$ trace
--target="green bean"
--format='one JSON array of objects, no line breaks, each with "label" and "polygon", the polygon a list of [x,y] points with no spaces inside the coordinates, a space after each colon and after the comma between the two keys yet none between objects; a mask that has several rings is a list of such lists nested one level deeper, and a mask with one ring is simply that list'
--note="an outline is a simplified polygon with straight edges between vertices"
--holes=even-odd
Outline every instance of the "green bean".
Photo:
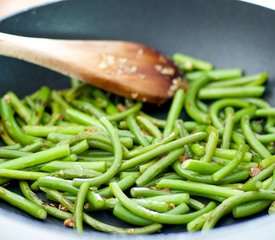
[{"label": "green bean", "polygon": [[137,178],[136,183],[139,186],[143,186],[168,167],[180,157],[185,151],[186,150],[182,148],[182,149],[173,150],[165,156],[159,160],[154,164],[151,166],[143,173]]},{"label": "green bean", "polygon": [[43,220],[47,218],[47,212],[43,209],[37,205],[25,198],[13,192],[12,192],[1,186],[0,187],[0,199],[1,199],[16,207],[25,212],[39,219],[41,219]]},{"label": "green bean", "polygon": [[116,204],[113,210],[113,214],[118,218],[125,222],[135,225],[140,226],[146,226],[152,224],[153,224],[153,222],[144,218],[141,217],[134,214],[130,211],[124,207],[119,203],[117,204]]},{"label": "green bean", "polygon": [[36,99],[35,100],[35,106],[32,112],[31,117],[28,122],[29,125],[35,125],[39,123],[41,119],[42,115],[47,104],[48,100],[50,96],[50,90],[49,88],[44,86],[39,91]]},{"label": "green bean", "polygon": [[[191,210],[190,209],[187,204],[183,202],[184,203],[182,203],[168,211],[167,213],[169,214],[173,214],[178,215],[187,213]],[[201,210],[200,208],[199,210]]]},{"label": "green bean", "polygon": [[200,210],[204,208],[205,206],[205,204],[195,199],[191,198],[190,197],[188,205],[192,208],[196,210]]},{"label": "green bean", "polygon": [[95,118],[90,116],[87,114],[72,108],[68,108],[66,109],[65,110],[65,116],[74,121],[77,123],[87,126],[92,126],[97,127],[101,129],[103,128],[101,123]]},{"label": "green bean", "polygon": [[178,205],[182,203],[186,203],[188,204],[190,199],[189,194],[183,193],[179,193],[177,194],[173,194],[165,195],[155,196],[143,198],[143,200],[148,201],[146,200],[156,201],[172,203],[176,205]]},{"label": "green bean", "polygon": [[[218,157],[229,159],[233,159],[236,154],[237,151],[232,149],[225,149],[217,148],[215,152],[215,156]],[[252,154],[250,152],[246,152],[244,156],[244,157],[243,161],[248,162],[250,162],[252,158]]]},{"label": "green bean", "polygon": [[274,163],[275,163],[275,156],[273,156],[275,155],[271,156],[260,161],[259,164],[263,169],[264,167],[264,169],[268,167]]},{"label": "green bean", "polygon": [[170,194],[170,192],[169,191],[157,190],[144,187],[132,187],[130,193],[131,191],[131,196],[136,198],[143,197],[150,197],[164,195]]},{"label": "green bean", "polygon": [[190,135],[186,137],[179,139],[155,148],[148,152],[146,152],[142,154],[128,160],[123,163],[122,164],[120,170],[122,171],[130,168],[137,165],[148,161],[153,158],[158,156],[159,155],[175,149],[185,144],[190,143],[204,139],[206,137],[206,133],[202,132],[198,132]]},{"label": "green bean", "polygon": [[75,162],[77,159],[77,155],[75,154],[71,154],[67,156],[67,157],[59,159],[60,160],[66,162]]},{"label": "green bean", "polygon": [[[246,217],[257,213],[264,210],[265,209],[269,206],[270,206],[271,202],[270,200],[262,200],[258,201],[253,201],[239,205],[233,208],[233,216],[236,218]],[[266,185],[263,184],[263,189],[272,190],[274,190],[275,184],[275,175],[273,174],[270,184]],[[248,182],[244,184],[248,184],[250,182]],[[254,183],[258,183],[256,182],[251,182]]]},{"label": "green bean", "polygon": [[259,117],[266,117],[268,116],[275,117],[275,108],[264,108],[262,109],[258,109],[255,113],[256,116]]},{"label": "green bean", "polygon": [[263,144],[259,142],[259,141],[255,136],[250,127],[250,117],[247,115],[243,117],[241,121],[241,127],[246,140],[254,151],[259,154],[262,158],[266,158],[272,155],[270,153]]},{"label": "green bean", "polygon": [[252,120],[251,123],[251,127],[253,131],[257,134],[262,133],[264,131],[263,126],[261,122],[256,120]]},{"label": "green bean", "polygon": [[134,143],[133,138],[127,137],[121,137],[119,138],[120,140],[122,145],[128,149],[132,149],[134,147]]},{"label": "green bean", "polygon": [[230,69],[222,69],[214,70],[207,72],[206,73],[208,77],[212,80],[217,81],[226,80],[234,78],[241,77],[242,73],[242,69],[237,68],[234,68]]},{"label": "green bean", "polygon": [[145,187],[153,187],[162,179],[171,179],[182,180],[182,177],[175,173],[171,172],[172,173],[167,173],[162,175],[161,177],[157,176],[149,182],[148,183],[143,186]]},{"label": "green bean", "polygon": [[112,156],[88,156],[78,155],[77,157],[78,161],[83,162],[81,161],[86,162],[91,162],[89,161],[93,162],[98,161],[102,162],[107,161],[113,161],[114,159],[114,157]]},{"label": "green bean", "polygon": [[163,135],[166,136],[170,135],[172,132],[177,119],[179,118],[181,112],[184,105],[185,95],[185,93],[183,89],[178,89],[175,94],[170,108],[167,116],[167,120],[165,126],[164,125]]},{"label": "green bean", "polygon": [[24,104],[29,105],[26,107],[30,107],[32,111],[33,108],[34,109],[35,104],[34,103],[34,102],[30,96],[26,96],[22,102]]},{"label": "green bean", "polygon": [[[66,180],[61,179],[49,176],[45,176],[47,177],[41,177],[38,181],[39,188],[44,187],[56,190],[69,192],[70,193],[76,196],[79,190],[72,185],[72,181]],[[100,195],[95,193],[96,192],[89,191],[87,195],[87,199],[91,204],[93,207],[98,208],[102,208],[103,205],[104,207],[104,202]]]},{"label": "green bean", "polygon": [[[246,169],[255,168],[259,166],[259,164],[255,162],[242,162],[238,165],[237,169]],[[216,164],[221,165],[219,166],[224,166],[230,163],[231,159],[220,158],[218,157],[213,157],[213,163]]]},{"label": "green bean", "polygon": [[[215,153],[213,159],[216,158],[232,159],[233,159],[236,153],[236,150],[232,149],[228,149],[216,148]],[[201,155],[202,157],[205,153],[205,148],[199,144],[192,144],[191,147],[193,152],[200,157]],[[248,152],[246,152],[244,157],[243,161],[248,162],[250,162],[252,158],[252,153]],[[243,140],[242,141],[243,143]]]},{"label": "green bean", "polygon": [[89,149],[89,145],[87,140],[84,140],[76,144],[71,147],[70,148],[70,152],[74,154],[79,154],[83,152],[84,152]]},{"label": "green bean", "polygon": [[103,116],[100,120],[100,121],[104,126],[108,132],[110,138],[112,142],[114,151],[114,160],[112,165],[106,172],[99,176],[89,180],[79,179],[74,179],[73,182],[74,185],[77,186],[83,182],[88,181],[90,185],[94,186],[98,186],[109,181],[110,179],[116,175],[121,165],[122,161],[122,152],[121,145],[119,139],[118,134],[113,127],[109,121],[104,117]]},{"label": "green bean", "polygon": [[136,137],[139,144],[145,147],[150,145],[150,144],[144,136],[142,135],[141,130],[136,121],[133,115],[131,115],[127,117],[127,121],[129,128],[133,133]]},{"label": "green bean", "polygon": [[58,104],[59,106],[60,104],[61,109],[65,110],[66,109],[70,108],[71,106],[59,95],[57,91],[51,91],[51,96],[52,100]]},{"label": "green bean", "polygon": [[209,230],[214,227],[218,220],[224,215],[228,213],[232,210],[232,208],[243,203],[256,200],[275,200],[275,192],[265,191],[258,192],[254,191],[249,191],[251,192],[247,192],[233,196],[232,196],[227,199],[226,199],[216,208],[211,213],[207,218],[203,226],[202,230]]},{"label": "green bean", "polygon": [[130,115],[135,114],[142,108],[142,103],[140,102],[138,102],[130,108],[122,112],[113,114],[105,117],[110,121],[118,121],[122,120],[126,118]]},{"label": "green bean", "polygon": [[98,150],[90,150],[88,151],[87,151],[83,153],[82,153],[78,156],[85,157],[83,156],[88,157],[95,158],[99,158],[103,157],[101,158],[108,157],[113,157],[113,154],[112,153]]},{"label": "green bean", "polygon": [[108,101],[108,103],[105,109],[105,110],[108,115],[112,115],[120,113],[119,112],[118,108],[110,101]]},{"label": "green bean", "polygon": [[159,159],[155,158],[157,159],[154,159],[150,161],[139,166],[139,172],[142,174],[150,167],[154,165],[154,164],[158,162]]},{"label": "green bean", "polygon": [[208,130],[209,134],[207,143],[205,147],[205,154],[201,159],[201,161],[206,162],[210,162],[215,153],[216,147],[218,143],[219,137],[219,132],[214,127],[210,126],[209,125]]},{"label": "green bean", "polygon": [[[5,129],[3,125],[1,119],[0,121],[0,134],[1,138],[5,144],[9,145],[7,146],[11,145],[15,145],[16,143],[9,135],[7,131]],[[0,115],[1,117],[1,112]]]},{"label": "green bean", "polygon": [[218,88],[203,88],[200,90],[198,95],[200,99],[210,99],[229,98],[239,98],[254,97],[258,97],[262,96],[265,90],[265,87],[261,86],[246,86],[242,87],[234,87],[222,88],[224,87]]},{"label": "green bean", "polygon": [[45,203],[35,195],[35,194],[30,188],[27,182],[25,181],[19,181],[19,186],[21,191],[25,197],[26,198],[30,201],[41,207],[43,209],[49,214],[57,218],[64,220],[69,218],[73,215],[69,213],[58,209],[49,205]]},{"label": "green bean", "polygon": [[156,222],[160,223],[173,224],[182,224],[187,223],[202,214],[211,210],[215,207],[215,203],[213,202],[210,203],[203,209],[192,213],[180,215],[176,215],[164,213],[157,213],[153,211],[147,210],[147,209],[137,205],[135,202],[130,199],[122,192],[117,184],[113,182],[110,186],[114,194],[119,200],[121,204],[133,213],[137,215],[153,221]]},{"label": "green bean", "polygon": [[188,82],[190,82],[203,78],[208,78],[206,74],[205,75],[205,71],[192,71],[194,72],[189,72],[185,73],[185,77]]},{"label": "green bean", "polygon": [[74,213],[74,226],[79,233],[82,233],[83,231],[83,209],[85,202],[86,196],[88,192],[89,188],[89,184],[87,183],[83,183],[80,187],[78,192],[75,204]]},{"label": "green bean", "polygon": [[69,146],[67,145],[61,145],[63,146],[59,146],[49,149],[35,153],[5,162],[0,164],[0,169],[11,169],[18,170],[23,169],[29,167],[35,166],[40,164],[49,162],[56,159],[68,156],[70,153]]},{"label": "green bean", "polygon": [[275,133],[275,127],[269,127],[267,130],[267,132],[271,133]]},{"label": "green bean", "polygon": [[106,113],[101,109],[97,107],[93,104],[89,102],[80,100],[73,100],[71,103],[72,105],[80,110],[92,115],[98,118],[103,117],[101,116],[106,116]]},{"label": "green bean", "polygon": [[270,108],[270,104],[263,99],[257,98],[244,98],[246,99],[242,99],[245,101],[255,105],[260,108]]},{"label": "green bean", "polygon": [[[119,186],[123,191],[129,188],[134,185],[135,181],[138,176],[134,175],[130,175],[118,181],[117,183]],[[108,198],[113,196],[113,194],[109,186],[105,188],[100,188],[102,189],[95,191],[99,194],[104,198]],[[134,195],[133,197],[135,197]]]},{"label": "green bean", "polygon": [[100,175],[101,173],[97,171],[89,169],[77,168],[73,168],[71,169],[61,170],[54,172],[50,173],[49,175],[65,179],[66,178],[72,179],[73,178],[79,177],[86,178],[90,178],[95,177]]},{"label": "green bean", "polygon": [[124,171],[126,172],[121,172],[119,176],[119,178],[120,180],[129,176],[131,176],[135,178],[138,178],[136,177],[140,176],[141,173],[139,171],[135,171],[129,172],[131,171]]},{"label": "green bean", "polygon": [[181,69],[186,70],[191,70],[196,69],[200,70],[207,71],[211,70],[213,67],[211,63],[195,58],[184,54],[177,53],[173,55],[173,60]]},{"label": "green bean", "polygon": [[71,102],[76,98],[82,93],[83,93],[83,88],[84,90],[87,86],[87,84],[83,83],[81,83],[76,86],[69,89],[65,92],[64,96],[67,102]]},{"label": "green bean", "polygon": [[271,165],[264,169],[260,172],[248,180],[248,182],[251,182],[262,181],[269,177],[273,172],[275,168],[275,163],[272,163]]},{"label": "green bean", "polygon": [[255,75],[247,76],[239,78],[230,79],[227,81],[221,81],[213,82],[207,85],[207,87],[211,88],[222,87],[228,87],[249,85],[250,86],[258,86],[263,84],[267,80],[268,74],[267,72],[263,72]]},{"label": "green bean", "polygon": [[21,144],[17,143],[15,143],[15,144],[3,146],[0,146],[0,149],[17,150],[21,150],[22,148]]},{"label": "green bean", "polygon": [[0,169],[0,177],[8,178],[13,179],[31,180],[36,180],[43,176],[45,176],[48,174],[46,173],[39,172],[27,171],[18,170],[4,169]]},{"label": "green bean", "polygon": [[99,89],[93,88],[91,94],[92,92],[92,94],[96,100],[96,101],[101,102],[102,107],[105,108],[107,107],[109,100],[107,96],[103,91]]},{"label": "green bean", "polygon": [[212,212],[213,210],[200,216],[195,219],[187,224],[187,230],[188,232],[192,232],[200,230],[203,226],[208,217]]},{"label": "green bean", "polygon": [[241,190],[246,191],[252,191],[257,190],[261,188],[262,188],[263,185],[261,181],[258,181],[254,182],[247,182],[243,184],[242,183]]},{"label": "green bean", "polygon": [[216,172],[217,171],[223,167],[213,163],[204,162],[197,160],[189,159],[185,161],[184,161],[181,166],[183,169],[197,172],[203,174],[212,174]]},{"label": "green bean", "polygon": [[[45,165],[41,168],[42,171],[49,172],[53,172],[61,170],[71,169],[75,169],[81,171],[82,169],[86,169],[93,170],[100,172],[104,172],[106,169],[106,162],[98,162],[100,161],[94,162],[73,162],[57,161],[53,161]],[[0,166],[1,168],[1,164]]]},{"label": "green bean", "polygon": [[271,134],[266,134],[262,135],[258,134],[255,134],[256,138],[262,143],[266,144],[267,143],[275,142],[275,133],[269,133]]},{"label": "green bean", "polygon": [[190,145],[191,150],[195,155],[197,157],[202,157],[205,153],[205,147],[199,144],[199,143],[195,143]]},{"label": "green bean", "polygon": [[64,118],[63,114],[61,114],[61,110],[59,104],[58,104],[55,102],[50,102],[50,104],[52,112],[50,120],[48,121],[46,125],[50,126],[54,126],[53,125],[58,123],[58,122]]},{"label": "green bean", "polygon": [[244,157],[246,148],[245,147],[245,143],[244,143],[240,145],[238,151],[235,156],[233,160],[228,164],[214,173],[212,176],[213,181],[217,182],[219,181],[230,174],[240,163],[243,159]]},{"label": "green bean", "polygon": [[240,218],[250,216],[260,212],[267,208],[269,205],[270,207],[271,201],[269,200],[262,200],[260,201],[252,201],[244,204],[240,204],[239,206],[234,207],[232,212],[235,219],[236,218]]},{"label": "green bean", "polygon": [[[91,226],[95,229],[101,231],[112,233],[127,234],[142,234],[151,233],[159,231],[162,227],[162,225],[160,224],[151,224],[151,225],[139,228],[122,228],[113,226],[99,221],[84,213],[83,215],[83,219],[87,224]],[[72,203],[64,198],[61,194],[56,191],[51,190],[43,188],[43,191],[47,192],[59,202],[72,212],[73,212],[74,207]]]},{"label": "green bean", "polygon": [[257,107],[255,105],[251,105],[251,106],[244,108],[236,112],[234,117],[233,120],[235,124],[239,122],[240,122],[241,119],[246,115],[250,115],[250,116],[254,114],[256,110]]},{"label": "green bean", "polygon": [[[212,184],[217,184],[217,182],[213,181],[212,176],[210,175],[203,175],[196,172],[191,171],[182,169],[178,161],[173,164],[173,167],[177,174],[185,179],[187,179],[191,181],[203,183]],[[218,184],[234,183],[237,182],[245,180],[249,177],[249,172],[247,169],[243,169],[245,170],[238,171],[229,175],[223,179],[218,182]]]},{"label": "green bean", "polygon": [[162,188],[167,188],[175,190],[179,190],[195,192],[202,193],[206,192],[210,195],[214,195],[227,198],[238,194],[242,193],[242,191],[233,189],[230,189],[223,187],[207,184],[188,181],[178,180],[162,179],[157,185],[157,187]]},{"label": "green bean", "polygon": [[25,126],[24,125],[23,129],[27,134],[38,137],[47,137],[49,133],[54,133],[52,132],[67,134],[75,135],[85,131],[94,130],[90,127],[80,126],[72,126],[68,128],[69,127],[63,126],[37,126],[39,125],[33,126],[27,126],[29,125]]},{"label": "green bean", "polygon": [[146,147],[134,149],[125,154],[125,156],[127,159],[132,158],[145,153],[158,147],[170,142],[175,139],[178,135],[176,132],[172,132],[169,136],[165,137],[160,141],[152,144]]},{"label": "green bean", "polygon": [[41,124],[46,124],[51,120],[51,116],[48,112],[44,111],[43,110],[42,115],[40,120]]},{"label": "green bean", "polygon": [[213,125],[221,132],[223,132],[224,127],[222,123],[219,119],[218,114],[221,109],[228,106],[243,108],[245,108],[250,106],[250,104],[242,100],[234,99],[235,98],[230,98],[228,99],[222,99],[214,102],[210,107],[210,115]]},{"label": "green bean", "polygon": [[25,145],[24,147],[20,149],[20,151],[25,152],[36,152],[40,150],[48,144],[48,143],[41,141],[38,141],[34,142],[35,143],[29,145]]},{"label": "green bean", "polygon": [[24,128],[22,127],[26,125],[25,124],[24,122],[20,117],[16,116],[15,119],[17,123],[20,128]]},{"label": "green bean", "polygon": [[26,156],[32,154],[28,152],[24,152],[16,150],[4,149],[0,149],[0,156],[1,158],[12,159],[21,157]]},{"label": "green bean", "polygon": [[8,91],[7,96],[9,96],[11,103],[13,108],[16,112],[24,121],[24,122],[28,122],[29,121],[31,117],[30,113],[30,109],[23,104],[13,92],[9,92]]},{"label": "green bean", "polygon": [[191,83],[188,89],[186,96],[185,105],[185,109],[186,111],[189,115],[191,117],[195,120],[200,123],[207,124],[209,124],[211,120],[209,115],[208,114],[201,111],[196,104],[196,99],[199,92],[202,87],[208,83],[209,79],[207,78],[201,78]]},{"label": "green bean", "polygon": [[96,140],[88,140],[88,141],[90,148],[94,149],[98,149],[108,152],[112,153],[113,152],[113,148],[112,145],[107,144],[109,143],[100,142]]},{"label": "green bean", "polygon": [[6,130],[11,137],[13,139],[17,142],[18,142],[24,145],[30,144],[34,142],[38,139],[32,136],[26,135],[18,125],[16,122],[12,111],[10,99],[8,95],[6,95],[1,99],[0,106],[0,114],[2,118],[2,122]]},{"label": "green bean", "polygon": [[0,178],[0,186],[4,186],[5,184],[9,184],[10,180],[11,179],[4,178]]},{"label": "green bean", "polygon": [[197,102],[197,106],[204,112],[208,112],[209,110],[208,105],[198,99]]},{"label": "green bean", "polygon": [[169,203],[161,201],[156,201],[144,199],[130,199],[133,201],[138,204],[138,205],[150,210],[155,211],[161,213],[163,213],[169,211],[171,208],[171,206],[174,206],[173,203]]},{"label": "green bean", "polygon": [[[176,128],[178,129],[180,137],[185,137],[189,135],[189,133],[186,128],[184,124],[183,120],[177,120],[176,123]],[[192,153],[190,144],[186,144],[184,147],[186,152],[185,156],[186,154],[188,157],[192,157],[193,155],[193,153]]]},{"label": "green bean", "polygon": [[269,215],[270,214],[273,214],[275,211],[274,200],[273,202],[270,206],[268,210]]},{"label": "green bean", "polygon": [[136,118],[139,124],[154,137],[160,140],[161,138],[162,140],[162,134],[161,132],[155,124],[149,119],[145,117],[141,116],[137,116]]},{"label": "green bean", "polygon": [[226,117],[225,122],[224,131],[222,136],[222,140],[221,147],[222,148],[228,149],[230,146],[230,141],[233,133],[234,123],[234,109],[230,107],[227,107],[225,110]]},{"label": "green bean", "polygon": [[52,142],[54,143],[58,143],[62,141],[67,139],[67,140],[74,137],[73,135],[66,134],[60,133],[52,132],[48,134],[47,139],[47,140]]},{"label": "green bean", "polygon": [[[107,151],[112,151],[112,146],[107,146],[111,144],[111,142],[107,134],[104,132],[100,130],[92,128],[91,131],[87,131],[79,133],[79,134],[74,136],[72,135],[56,133],[50,133],[48,136],[48,140],[50,140],[54,142],[58,142],[59,141],[58,145],[65,144],[69,144],[71,145],[79,142],[82,141],[88,140],[88,142],[93,144],[96,146],[105,146],[103,147],[107,149]],[[121,138],[120,136],[120,142],[125,145],[130,146],[134,143],[131,137],[122,136]]]}]

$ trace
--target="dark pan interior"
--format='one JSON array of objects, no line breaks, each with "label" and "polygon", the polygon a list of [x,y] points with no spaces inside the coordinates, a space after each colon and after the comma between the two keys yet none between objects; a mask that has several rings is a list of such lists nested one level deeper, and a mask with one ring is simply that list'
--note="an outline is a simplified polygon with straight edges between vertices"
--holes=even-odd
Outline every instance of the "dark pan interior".
[{"label": "dark pan interior", "polygon": [[[172,0],[168,1],[158,0],[143,1],[129,0],[79,0],[77,1],[65,1],[34,9],[11,17],[0,22],[0,31],[14,34],[38,37],[77,39],[117,39],[134,41],[143,43],[158,49],[168,55],[178,52],[183,52],[210,61],[218,68],[242,67],[248,75],[265,70],[269,72],[269,78],[266,99],[275,106],[275,30],[274,26],[275,18],[275,12],[267,9],[241,2],[229,0]],[[47,85],[54,88],[63,88],[68,86],[67,78],[56,73],[28,63],[0,56],[0,96],[9,90],[16,92],[20,97],[32,92],[42,85]],[[0,207],[2,216],[11,212],[22,215],[31,223],[37,221],[1,202]],[[160,116],[166,116],[166,107],[158,108],[147,106],[148,111]],[[99,218],[112,223],[119,223],[115,221],[107,213],[98,215]],[[183,232],[183,227],[167,227],[164,232]],[[228,225],[236,222],[229,217],[224,219],[221,225]],[[62,222],[49,218],[46,224],[62,225]]]}]

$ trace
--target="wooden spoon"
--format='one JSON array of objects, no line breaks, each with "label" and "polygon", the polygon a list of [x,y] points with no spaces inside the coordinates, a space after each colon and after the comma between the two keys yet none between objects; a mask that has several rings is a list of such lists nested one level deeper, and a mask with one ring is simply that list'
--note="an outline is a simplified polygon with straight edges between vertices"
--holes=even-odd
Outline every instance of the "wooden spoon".
[{"label": "wooden spoon", "polygon": [[157,51],[144,45],[132,42],[116,41],[69,40],[61,40],[41,38],[35,38],[18,36],[2,33],[0,33],[0,54],[6,56],[12,57],[20,59],[43,66],[61,73],[84,81],[97,87],[124,97],[131,98],[152,103],[160,104],[173,95],[173,92],[181,82],[178,70],[174,64]]}]

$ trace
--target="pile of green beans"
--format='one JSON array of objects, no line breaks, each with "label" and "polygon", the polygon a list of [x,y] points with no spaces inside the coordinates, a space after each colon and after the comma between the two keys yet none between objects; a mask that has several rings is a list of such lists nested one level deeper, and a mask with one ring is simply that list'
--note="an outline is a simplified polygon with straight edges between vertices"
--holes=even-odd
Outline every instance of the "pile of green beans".
[{"label": "pile of green beans", "polygon": [[[63,221],[65,226],[74,228],[80,233],[89,226],[98,231],[121,234],[144,234],[158,232],[169,225],[186,225],[188,231],[209,230],[225,215],[232,214],[234,218],[248,217],[263,211],[275,212],[275,109],[262,98],[265,89],[264,85],[268,77],[266,72],[244,77],[242,69],[213,69],[213,64],[182,54],[175,54],[172,59],[182,72],[188,84],[188,90],[179,88],[174,95],[166,120],[156,118],[142,111],[142,103],[116,96],[72,79],[71,88],[57,91],[44,86],[32,94],[20,100],[13,91],[7,93],[0,99],[0,135],[6,145],[0,147],[0,199],[43,221],[50,215]],[[110,211],[117,218],[125,222],[126,227],[114,226],[96,219],[97,211]],[[10,186],[18,185],[22,194],[10,191]],[[188,122],[179,117],[184,111],[189,117]]]}]

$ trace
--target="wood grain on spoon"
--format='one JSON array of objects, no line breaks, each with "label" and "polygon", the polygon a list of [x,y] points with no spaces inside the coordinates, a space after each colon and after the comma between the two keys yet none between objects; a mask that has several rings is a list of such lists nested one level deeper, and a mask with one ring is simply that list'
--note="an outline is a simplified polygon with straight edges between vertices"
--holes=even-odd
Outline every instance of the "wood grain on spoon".
[{"label": "wood grain on spoon", "polygon": [[181,83],[178,70],[173,63],[157,51],[141,44],[131,42],[115,41],[68,40],[62,40],[35,38],[17,36],[3,33],[0,33],[0,54],[3,55],[20,59],[37,64],[64,74],[84,81],[95,86],[127,98],[132,98],[143,101],[160,104],[172,96],[177,85]]}]

